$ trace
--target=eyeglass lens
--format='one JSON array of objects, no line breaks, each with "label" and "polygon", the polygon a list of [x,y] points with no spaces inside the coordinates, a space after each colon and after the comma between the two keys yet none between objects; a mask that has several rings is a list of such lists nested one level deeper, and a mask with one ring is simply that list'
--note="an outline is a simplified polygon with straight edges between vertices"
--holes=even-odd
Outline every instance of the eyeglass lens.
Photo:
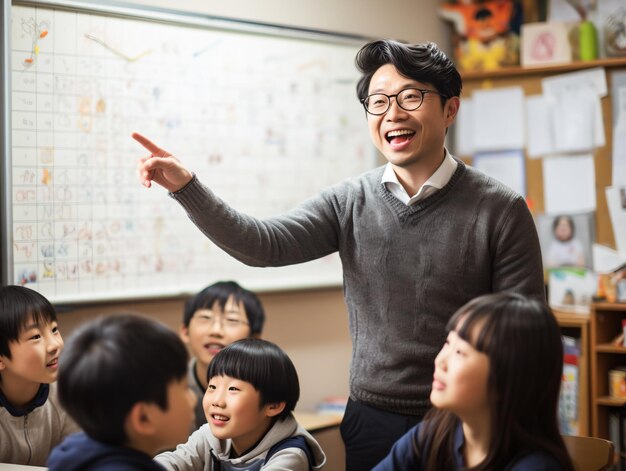
[{"label": "eyeglass lens", "polygon": [[395,95],[389,96],[385,94],[373,94],[367,97],[365,101],[365,105],[368,111],[373,114],[382,114],[386,112],[390,106],[390,99],[395,96],[398,105],[409,112],[415,110],[421,106],[423,99],[423,92],[417,89],[406,89]]}]

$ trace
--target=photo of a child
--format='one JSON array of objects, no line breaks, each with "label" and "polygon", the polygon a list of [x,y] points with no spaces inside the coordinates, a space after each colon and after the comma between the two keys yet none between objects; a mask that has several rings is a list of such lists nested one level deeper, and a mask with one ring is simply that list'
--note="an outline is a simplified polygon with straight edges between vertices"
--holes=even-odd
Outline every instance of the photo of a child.
[{"label": "photo of a child", "polygon": [[561,214],[553,216],[543,215],[539,217],[538,226],[538,231],[543,254],[544,266],[546,270],[565,267],[584,268],[592,268],[591,246],[593,239],[593,224],[592,213],[582,213],[580,214]]}]

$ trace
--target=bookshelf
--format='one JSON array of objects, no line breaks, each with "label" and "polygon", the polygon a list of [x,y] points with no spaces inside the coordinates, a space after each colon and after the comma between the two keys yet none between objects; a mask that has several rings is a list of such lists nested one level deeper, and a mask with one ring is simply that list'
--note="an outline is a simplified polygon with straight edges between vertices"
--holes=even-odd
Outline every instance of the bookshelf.
[{"label": "bookshelf", "polygon": [[562,334],[576,338],[580,341],[580,354],[578,368],[578,420],[579,436],[590,436],[590,420],[589,355],[589,336],[590,314],[585,312],[584,314],[555,309],[553,312],[561,329]]},{"label": "bookshelf", "polygon": [[[609,395],[609,371],[614,368],[626,365],[626,347],[615,345],[611,342],[622,332],[622,319],[626,319],[626,303],[594,303],[591,307],[590,340],[591,368],[591,397],[592,435],[610,440],[609,423],[610,413],[619,411],[626,403],[626,398],[616,398]],[[622,451],[620,461],[625,462],[626,454]]]}]

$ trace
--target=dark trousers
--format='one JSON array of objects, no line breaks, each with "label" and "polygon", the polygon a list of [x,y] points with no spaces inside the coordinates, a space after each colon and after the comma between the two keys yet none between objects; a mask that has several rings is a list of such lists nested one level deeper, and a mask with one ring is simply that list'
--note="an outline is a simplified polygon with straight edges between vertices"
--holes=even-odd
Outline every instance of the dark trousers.
[{"label": "dark trousers", "polygon": [[384,411],[349,399],[340,428],[342,438],[344,443],[346,455],[346,471],[369,471],[388,454],[394,443],[412,427],[421,421],[422,416],[407,415]]}]

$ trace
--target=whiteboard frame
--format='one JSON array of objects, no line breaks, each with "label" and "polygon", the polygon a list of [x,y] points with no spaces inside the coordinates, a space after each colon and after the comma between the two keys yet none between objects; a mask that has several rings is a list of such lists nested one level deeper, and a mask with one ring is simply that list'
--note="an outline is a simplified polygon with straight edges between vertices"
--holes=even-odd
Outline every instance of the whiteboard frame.
[{"label": "whiteboard frame", "polygon": [[[77,12],[93,12],[115,17],[129,18],[197,28],[254,34],[277,37],[310,40],[335,44],[360,45],[373,39],[367,36],[249,21],[191,12],[118,2],[97,3],[92,1],[70,0],[41,0],[37,1],[25,0],[0,0],[0,25],[2,29],[0,36],[0,107],[0,169],[0,261],[1,265],[0,280],[2,285],[13,284],[14,274],[13,240],[12,236],[13,218],[11,193],[12,183],[12,148],[11,95],[12,85],[11,62],[11,10],[13,6],[38,6]],[[120,301],[134,299],[152,299],[177,297],[174,292],[149,294],[143,291],[135,295],[126,293],[117,293],[100,298],[99,296],[79,296],[63,300],[62,304],[82,304],[101,301]],[[260,292],[336,287],[342,286],[341,281],[331,281],[303,285],[297,284],[280,287],[255,289]],[[179,297],[189,293],[180,293]]]},{"label": "whiteboard frame", "polygon": [[12,207],[10,192],[12,185],[12,151],[11,114],[12,110],[11,95],[12,86],[11,79],[11,1],[2,0],[0,8],[0,262],[1,266],[0,279],[2,285],[9,284],[13,277],[13,262],[12,239],[11,231],[13,222]]},{"label": "whiteboard frame", "polygon": [[241,32],[299,39],[305,39],[325,42],[353,44],[357,45],[373,39],[372,37],[331,31],[327,31],[229,18],[213,15],[140,5],[122,2],[109,1],[105,4],[92,1],[74,0],[0,0],[4,3],[8,3],[8,19],[10,19],[10,6],[40,6],[49,8],[62,9],[75,12],[89,12],[104,13],[111,16],[145,20],[187,26],[194,26],[199,28]]}]

